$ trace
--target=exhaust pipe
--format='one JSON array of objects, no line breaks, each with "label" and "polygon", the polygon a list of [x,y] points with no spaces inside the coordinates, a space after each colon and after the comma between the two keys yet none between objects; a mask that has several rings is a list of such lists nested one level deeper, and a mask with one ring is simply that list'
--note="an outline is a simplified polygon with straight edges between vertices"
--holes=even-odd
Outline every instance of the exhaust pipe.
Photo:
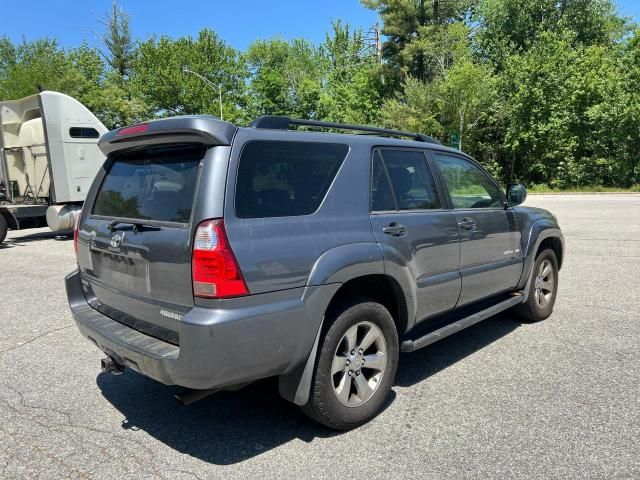
[{"label": "exhaust pipe", "polygon": [[174,395],[175,399],[184,406],[188,406],[209,396],[220,391],[236,391],[250,384],[252,382],[246,382],[238,384],[232,385],[220,388],[213,388],[201,390],[187,389],[179,393]]},{"label": "exhaust pipe", "polygon": [[125,367],[116,361],[116,360],[109,356],[108,356],[101,359],[101,371],[113,375],[121,375],[124,371]]},{"label": "exhaust pipe", "polygon": [[188,406],[213,394],[219,391],[219,389],[212,388],[214,389],[198,390],[194,390],[188,389],[180,393],[174,395],[175,399],[184,406]]}]

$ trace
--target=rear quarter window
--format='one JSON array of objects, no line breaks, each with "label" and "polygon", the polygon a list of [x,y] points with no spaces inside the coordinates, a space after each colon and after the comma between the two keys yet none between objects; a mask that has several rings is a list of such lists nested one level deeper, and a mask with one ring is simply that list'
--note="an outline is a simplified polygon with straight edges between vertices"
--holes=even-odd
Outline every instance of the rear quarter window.
[{"label": "rear quarter window", "polygon": [[99,216],[181,223],[189,223],[200,167],[205,151],[205,147],[181,147],[156,149],[125,154],[115,157],[103,181],[95,201],[92,214]]},{"label": "rear quarter window", "polygon": [[349,150],[348,145],[304,142],[263,141],[251,141],[244,146],[239,163],[235,196],[235,205],[236,215],[240,218],[259,218],[310,215],[318,209]]}]

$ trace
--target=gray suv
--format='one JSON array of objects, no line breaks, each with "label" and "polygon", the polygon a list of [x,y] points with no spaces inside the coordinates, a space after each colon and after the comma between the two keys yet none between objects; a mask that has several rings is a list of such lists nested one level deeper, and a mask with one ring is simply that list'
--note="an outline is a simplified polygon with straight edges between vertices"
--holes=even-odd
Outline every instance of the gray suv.
[{"label": "gray suv", "polygon": [[[504,193],[491,176],[470,157],[419,134],[361,126],[291,119],[287,117],[261,117],[245,129],[207,116],[186,116],[148,122],[108,132],[98,143],[107,158],[88,195],[75,234],[78,269],[65,279],[70,306],[80,331],[106,354],[101,366],[105,372],[120,373],[127,367],[165,384],[187,387],[182,399],[187,403],[219,389],[234,389],[266,377],[278,377],[280,396],[302,407],[306,415],[334,429],[348,429],[363,424],[378,413],[394,383],[399,353],[416,350],[512,307],[528,321],[544,320],[553,312],[565,243],[556,219],[546,210],[518,206],[527,195],[522,185],[512,183]],[[325,130],[356,131],[360,134],[329,133]]]}]

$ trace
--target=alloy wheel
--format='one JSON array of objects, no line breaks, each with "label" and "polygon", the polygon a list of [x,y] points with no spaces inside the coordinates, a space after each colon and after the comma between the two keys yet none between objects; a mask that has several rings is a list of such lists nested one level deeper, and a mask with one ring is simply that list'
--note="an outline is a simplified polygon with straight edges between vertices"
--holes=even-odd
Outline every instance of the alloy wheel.
[{"label": "alloy wheel", "polygon": [[535,285],[535,290],[534,294],[537,307],[542,310],[546,308],[552,300],[554,287],[554,275],[553,266],[550,260],[546,259],[540,263],[536,274]]},{"label": "alloy wheel", "polygon": [[335,395],[342,404],[348,407],[360,406],[371,398],[379,385],[385,372],[387,350],[384,336],[379,327],[369,321],[363,321],[349,328],[342,337],[335,352],[331,368],[331,373]]}]

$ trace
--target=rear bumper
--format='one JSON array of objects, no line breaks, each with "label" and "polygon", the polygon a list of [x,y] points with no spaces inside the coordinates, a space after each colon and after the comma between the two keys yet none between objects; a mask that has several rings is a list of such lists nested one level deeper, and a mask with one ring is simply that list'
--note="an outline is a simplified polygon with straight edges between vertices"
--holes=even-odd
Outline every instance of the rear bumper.
[{"label": "rear bumper", "polygon": [[127,367],[167,385],[178,385],[195,389],[204,389],[234,385],[289,372],[307,359],[327,305],[339,285],[335,284],[310,287],[249,297],[222,302],[214,308],[195,307],[183,317],[180,323],[180,346],[169,344],[124,325],[93,309],[86,301],[78,271],[66,276],[66,288],[71,311],[81,333],[105,352]]}]

